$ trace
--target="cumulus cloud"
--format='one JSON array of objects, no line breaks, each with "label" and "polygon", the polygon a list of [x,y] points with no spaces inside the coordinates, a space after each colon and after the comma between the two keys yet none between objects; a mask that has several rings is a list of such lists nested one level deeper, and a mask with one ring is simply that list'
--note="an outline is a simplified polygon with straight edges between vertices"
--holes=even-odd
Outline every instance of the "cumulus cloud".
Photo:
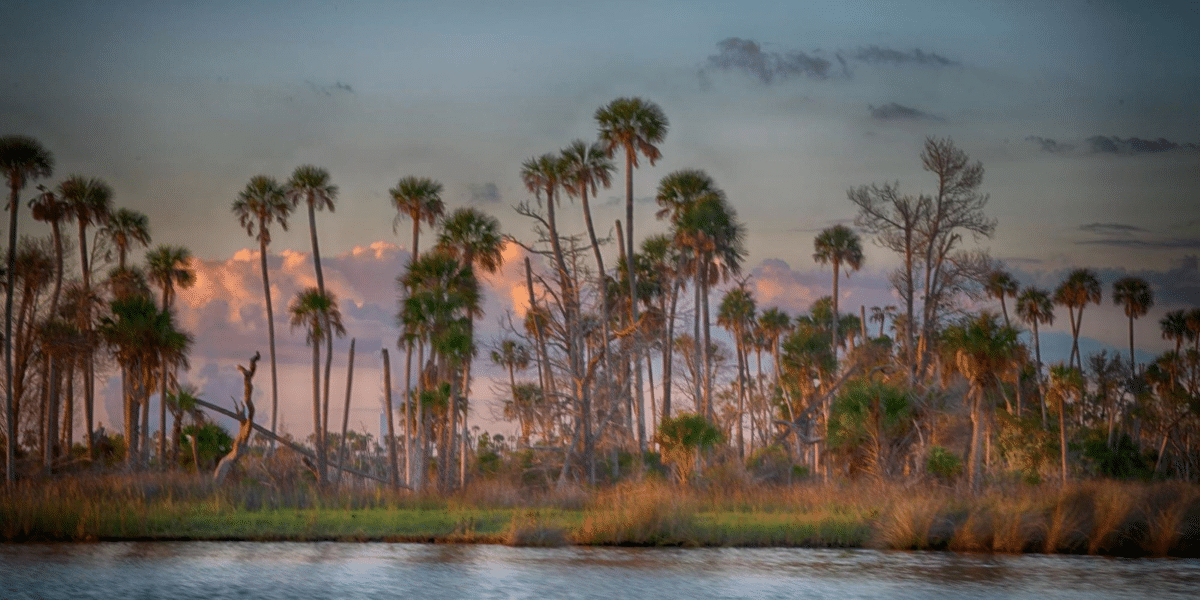
[{"label": "cumulus cloud", "polygon": [[916,121],[940,121],[940,118],[915,108],[902,105],[894,102],[877,107],[873,106],[867,106],[872,118],[885,121],[903,121],[907,120]]}]

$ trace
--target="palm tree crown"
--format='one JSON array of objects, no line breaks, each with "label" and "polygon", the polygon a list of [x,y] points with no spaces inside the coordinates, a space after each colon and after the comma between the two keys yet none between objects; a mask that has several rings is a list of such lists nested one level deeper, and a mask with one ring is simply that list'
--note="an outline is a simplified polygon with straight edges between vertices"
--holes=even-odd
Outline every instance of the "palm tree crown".
[{"label": "palm tree crown", "polygon": [[269,245],[271,238],[268,225],[276,221],[285,232],[288,228],[287,219],[294,205],[286,197],[286,191],[274,178],[264,175],[259,175],[253,177],[244,189],[240,192],[230,208],[237,217],[240,225],[246,229],[248,235],[252,236],[264,245]]},{"label": "palm tree crown", "polygon": [[407,216],[413,223],[413,245],[412,252],[414,260],[418,255],[419,226],[422,221],[432,227],[443,214],[446,207],[440,197],[443,187],[441,183],[428,178],[408,176],[399,180],[396,186],[388,190],[397,213],[392,226],[395,231],[402,216]]},{"label": "palm tree crown", "polygon": [[109,216],[102,233],[112,241],[118,252],[118,268],[124,268],[126,255],[135,243],[144,246],[149,244],[151,240],[149,220],[145,213],[121,207]]}]

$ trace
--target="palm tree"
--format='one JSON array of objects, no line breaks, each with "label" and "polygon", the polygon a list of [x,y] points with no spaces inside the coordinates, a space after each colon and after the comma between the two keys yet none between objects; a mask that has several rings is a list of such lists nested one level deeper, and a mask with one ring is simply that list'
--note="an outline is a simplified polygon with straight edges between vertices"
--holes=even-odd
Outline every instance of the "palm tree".
[{"label": "palm tree", "polygon": [[748,335],[755,321],[756,306],[754,297],[745,287],[739,286],[726,293],[718,308],[717,323],[727,329],[734,338],[737,357],[738,417],[736,424],[739,458],[745,460],[745,452],[743,426],[746,383],[748,379],[748,360],[746,345]]},{"label": "palm tree", "polygon": [[1058,362],[1050,368],[1050,381],[1047,395],[1054,400],[1058,410],[1060,453],[1061,482],[1065,486],[1068,477],[1066,428],[1066,421],[1065,414],[1067,401],[1074,395],[1078,398],[1084,387],[1084,379],[1080,370]]},{"label": "palm tree", "polygon": [[318,484],[323,486],[326,480],[326,451],[324,443],[325,437],[319,433],[327,426],[322,420],[320,389],[320,343],[335,334],[340,336],[345,333],[336,297],[331,293],[325,293],[313,286],[298,292],[289,305],[291,328],[305,327],[307,334],[306,341],[313,349],[312,380],[314,431],[317,459]]},{"label": "palm tree", "polygon": [[791,327],[791,318],[787,313],[777,307],[771,307],[764,310],[758,317],[758,325],[764,337],[764,344],[768,347],[773,359],[773,370],[776,382],[778,387],[780,374],[780,358],[779,345],[784,334],[788,332]]},{"label": "palm tree", "polygon": [[970,384],[970,392],[972,432],[968,456],[968,474],[972,490],[978,490],[983,476],[982,450],[985,438],[990,434],[991,415],[993,402],[989,400],[988,392],[1002,388],[1002,374],[1012,367],[1012,357],[1018,346],[1017,332],[1013,328],[999,325],[994,314],[985,311],[977,316],[947,328],[943,338],[944,349],[954,357],[953,363]]},{"label": "palm tree", "polygon": [[[669,122],[664,112],[656,103],[637,97],[620,97],[597,109],[594,116],[599,128],[599,141],[610,158],[619,150],[624,150],[626,182],[625,255],[631,258],[634,254],[635,244],[633,226],[633,169],[639,166],[638,155],[644,156],[652,167],[661,155],[657,145],[662,143],[669,129]],[[637,291],[636,277],[633,260],[628,260],[627,267],[630,301],[630,324],[636,324],[638,320]],[[642,383],[640,361],[640,347],[635,342],[631,359],[635,375],[634,382],[637,406],[642,406]]]},{"label": "palm tree", "polygon": [[276,221],[283,230],[287,231],[287,219],[292,209],[292,204],[287,200],[285,191],[274,178],[263,175],[252,177],[245,189],[241,191],[232,205],[232,211],[238,218],[240,225],[246,229],[248,235],[258,238],[260,248],[260,268],[262,275],[268,329],[271,372],[271,391],[272,397],[271,420],[271,433],[276,434],[278,407],[278,393],[275,336],[273,309],[267,264],[267,247],[271,241],[269,225]]},{"label": "palm tree", "polygon": [[850,271],[855,271],[861,268],[863,260],[863,253],[859,236],[851,229],[843,225],[837,225],[821,232],[814,240],[814,260],[821,264],[832,264],[833,268],[832,318],[831,323],[833,345],[835,357],[839,343],[839,314],[838,310],[839,290],[839,273],[843,265]]},{"label": "palm tree", "polygon": [[[192,258],[191,251],[182,246],[160,245],[146,254],[147,274],[151,282],[159,286],[162,291],[161,309],[170,314],[173,303],[175,288],[186,289],[195,284],[195,271],[190,265]],[[168,393],[168,379],[167,374],[168,360],[160,362],[160,425],[159,454],[165,466],[166,446],[166,404],[164,400]]]},{"label": "palm tree", "polygon": [[399,180],[396,186],[389,190],[393,205],[397,212],[393,225],[395,231],[402,216],[406,216],[412,221],[413,227],[411,254],[414,262],[419,256],[418,248],[420,224],[423,220],[431,228],[443,214],[446,207],[440,197],[443,187],[441,183],[428,178],[409,176]]},{"label": "palm tree", "polygon": [[0,169],[7,180],[9,191],[9,215],[10,219],[8,244],[5,319],[5,344],[7,444],[6,480],[11,484],[15,479],[14,465],[16,445],[16,416],[14,412],[13,383],[12,338],[13,297],[18,223],[19,193],[30,182],[52,175],[54,160],[53,155],[34,138],[21,135],[6,135],[0,138]]},{"label": "palm tree", "polygon": [[727,201],[724,193],[704,171],[687,169],[668,174],[660,183],[656,200],[661,208],[657,214],[660,219],[668,216],[673,226],[676,245],[691,251],[690,263],[686,267],[695,280],[695,305],[698,312],[694,326],[694,353],[703,363],[695,371],[703,375],[704,385],[702,391],[697,380],[697,399],[704,398],[704,406],[697,406],[697,411],[711,418],[711,371],[708,290],[719,281],[740,273],[741,262],[746,253],[744,244],[745,228],[737,219],[735,210]]},{"label": "palm tree", "polygon": [[1191,338],[1187,323],[1187,312],[1182,309],[1168,312],[1160,321],[1160,326],[1162,333],[1162,338],[1169,341],[1173,340],[1175,343],[1175,355],[1179,355],[1184,341]]},{"label": "palm tree", "polygon": [[[103,224],[111,211],[113,191],[107,183],[99,179],[72,175],[58,185],[58,194],[68,206],[67,220],[74,220],[78,226],[82,277],[83,283],[82,298],[92,298],[91,275],[87,245],[87,226],[95,224]],[[92,301],[82,303],[81,325],[86,337],[88,346],[84,358],[85,416],[88,452],[91,460],[95,460],[94,435],[94,366],[92,328]]]},{"label": "palm tree", "polygon": [[[499,220],[474,208],[459,208],[444,220],[437,246],[438,250],[445,252],[451,257],[472,268],[472,272],[495,274],[503,264],[504,239],[500,231]],[[465,464],[467,432],[466,417],[464,412],[462,443],[462,455],[463,461],[460,465],[460,485],[465,485]],[[469,385],[473,353],[467,357],[463,379],[463,392],[465,397],[469,397]],[[474,338],[474,319],[483,314],[481,310],[467,312],[468,333]]]},{"label": "palm tree", "polygon": [[985,283],[985,289],[989,296],[998,299],[1001,304],[1006,326],[1011,326],[1005,300],[1006,297],[1017,298],[1018,290],[1018,284],[1011,274],[1004,270],[997,268],[988,275],[988,279]]},{"label": "palm tree", "polygon": [[518,410],[520,403],[515,376],[515,371],[527,368],[531,359],[529,350],[526,346],[513,339],[504,339],[496,350],[491,351],[491,359],[493,363],[507,369],[510,381],[510,389],[514,411],[520,421],[521,429],[521,440],[523,444],[528,444],[529,438],[530,424],[524,417],[524,411]]},{"label": "palm tree", "polygon": [[1054,296],[1054,302],[1068,308],[1073,340],[1069,365],[1074,365],[1082,371],[1082,359],[1078,347],[1078,340],[1081,328],[1083,309],[1089,303],[1101,303],[1101,287],[1095,273],[1089,269],[1081,268],[1070,272],[1067,278],[1056,290]]},{"label": "palm tree", "polygon": [[1113,303],[1123,307],[1125,313],[1129,320],[1130,368],[1136,374],[1136,364],[1134,354],[1134,346],[1133,323],[1134,319],[1145,315],[1154,304],[1154,298],[1153,293],[1147,281],[1141,277],[1127,276],[1113,283]]},{"label": "palm tree", "polygon": [[[310,235],[318,291],[323,297],[327,292],[324,281],[315,220],[315,211],[320,208],[334,212],[334,201],[337,195],[338,188],[330,182],[330,176],[327,170],[311,165],[303,165],[296,168],[286,185],[285,194],[293,207],[303,200],[307,204]],[[326,357],[324,394],[325,414],[328,415],[329,393],[329,382],[332,359],[332,335],[326,335]],[[314,432],[320,439],[320,448],[324,453],[326,432],[324,428]],[[324,330],[331,330],[331,324],[326,323]],[[322,462],[321,469],[323,479],[325,467]]]},{"label": "palm tree", "polygon": [[672,416],[672,390],[673,371],[672,350],[679,293],[686,283],[682,273],[682,255],[671,236],[663,234],[656,234],[643,239],[641,256],[652,271],[652,277],[657,280],[657,292],[654,296],[658,301],[657,311],[662,315],[664,325],[661,329],[662,336],[659,345],[662,355],[662,402],[660,423],[664,422]]},{"label": "palm tree", "polygon": [[121,207],[109,216],[101,233],[113,243],[118,253],[118,269],[125,269],[127,252],[137,243],[144,247],[151,242],[149,221],[147,216],[141,212]]},{"label": "palm tree", "polygon": [[[1037,379],[1040,390],[1043,379],[1042,374],[1042,363],[1040,355],[1040,346],[1039,325],[1053,325],[1054,318],[1053,304],[1048,291],[1034,287],[1030,287],[1023,290],[1017,298],[1016,311],[1019,318],[1031,327],[1037,371]],[[1039,393],[1043,426],[1046,425],[1047,414],[1044,395]]]}]

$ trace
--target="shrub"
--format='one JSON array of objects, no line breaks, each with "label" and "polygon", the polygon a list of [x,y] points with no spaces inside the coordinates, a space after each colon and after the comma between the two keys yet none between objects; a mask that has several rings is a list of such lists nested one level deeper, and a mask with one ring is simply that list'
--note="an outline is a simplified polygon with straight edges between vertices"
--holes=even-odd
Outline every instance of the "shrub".
[{"label": "shrub", "polygon": [[927,470],[939,478],[948,481],[958,477],[961,473],[963,468],[961,459],[959,456],[940,446],[935,446],[931,448],[927,462]]}]

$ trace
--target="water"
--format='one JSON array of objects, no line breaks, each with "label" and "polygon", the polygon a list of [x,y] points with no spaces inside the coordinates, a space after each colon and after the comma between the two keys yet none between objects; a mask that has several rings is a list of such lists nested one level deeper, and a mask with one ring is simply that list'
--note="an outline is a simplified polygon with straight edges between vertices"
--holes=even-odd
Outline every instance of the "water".
[{"label": "water", "polygon": [[357,544],[349,543],[133,542],[129,543],[0,545],[0,597],[11,599],[85,598],[168,599],[278,598],[282,599],[385,598],[444,599],[545,598],[621,600],[627,598],[834,598],[840,600],[875,598],[1027,598],[1050,599],[1194,598],[1200,589],[1200,560],[1153,559],[1127,560],[1094,557],[966,555],[962,554],[790,549],[645,549],[577,548],[538,549],[477,545]]}]

